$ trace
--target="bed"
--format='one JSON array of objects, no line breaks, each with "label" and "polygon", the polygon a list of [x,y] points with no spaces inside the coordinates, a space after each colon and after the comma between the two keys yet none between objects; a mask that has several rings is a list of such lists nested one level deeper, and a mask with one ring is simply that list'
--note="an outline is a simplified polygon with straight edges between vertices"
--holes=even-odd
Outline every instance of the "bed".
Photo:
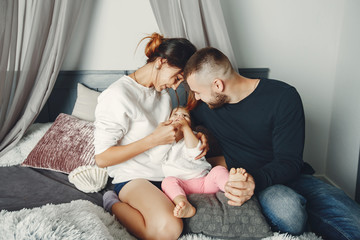
[{"label": "bed", "polygon": [[[60,71],[52,93],[37,119],[30,127],[24,136],[15,147],[1,158],[0,177],[0,231],[5,239],[135,239],[118,223],[114,217],[102,209],[102,196],[105,191],[113,188],[110,178],[103,178],[103,183],[101,187],[89,192],[69,181],[71,173],[81,166],[94,166],[93,151],[93,113],[98,94],[119,78],[133,71]],[[226,203],[226,199],[221,192],[213,195],[194,194],[188,197],[197,209],[197,214],[192,218],[184,220],[184,233],[180,239],[284,239],[288,236],[272,233],[262,214],[256,199],[253,199],[240,208],[229,207]],[[267,77],[269,69],[265,68],[238,69],[242,75],[253,78]],[[185,104],[187,96],[185,88],[181,85],[177,91],[179,98],[180,104]],[[174,91],[170,89],[173,105],[177,105],[177,99]],[[314,235],[309,234],[306,239],[319,239]]]}]

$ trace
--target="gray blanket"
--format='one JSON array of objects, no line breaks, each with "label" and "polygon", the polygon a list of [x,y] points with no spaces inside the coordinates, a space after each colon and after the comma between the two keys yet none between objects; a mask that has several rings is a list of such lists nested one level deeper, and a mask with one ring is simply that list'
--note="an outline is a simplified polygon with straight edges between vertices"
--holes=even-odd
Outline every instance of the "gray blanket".
[{"label": "gray blanket", "polygon": [[68,175],[61,173],[47,170],[16,166],[11,166],[9,167],[0,167],[0,210],[16,211],[25,208],[30,208],[39,207],[49,203],[55,204],[66,203],[80,199],[87,200],[97,205],[102,206],[102,193],[112,186],[110,185],[101,192],[95,193],[83,193],[68,181]]}]

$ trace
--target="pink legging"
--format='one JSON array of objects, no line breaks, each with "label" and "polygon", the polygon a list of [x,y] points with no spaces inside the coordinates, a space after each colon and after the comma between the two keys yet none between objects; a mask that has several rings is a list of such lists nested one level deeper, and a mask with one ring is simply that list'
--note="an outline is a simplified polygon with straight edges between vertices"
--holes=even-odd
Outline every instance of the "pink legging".
[{"label": "pink legging", "polygon": [[227,168],[221,166],[217,166],[213,168],[206,176],[187,180],[183,180],[175,177],[167,177],[163,180],[161,185],[162,189],[167,196],[172,200],[178,195],[182,195],[186,196],[187,194],[198,193],[215,193],[220,190],[223,191],[226,183],[228,180],[229,173]]}]

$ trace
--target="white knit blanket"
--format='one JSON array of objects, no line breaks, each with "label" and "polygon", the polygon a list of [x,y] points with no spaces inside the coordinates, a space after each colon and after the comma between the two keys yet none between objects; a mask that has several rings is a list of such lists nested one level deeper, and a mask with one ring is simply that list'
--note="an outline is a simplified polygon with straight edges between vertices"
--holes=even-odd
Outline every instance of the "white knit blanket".
[{"label": "white knit blanket", "polygon": [[[124,227],[112,216],[109,213],[105,212],[103,208],[85,200],[75,200],[69,203],[60,204],[56,205],[50,204],[41,207],[30,209],[26,209],[10,212],[3,209],[0,213],[0,239],[12,240],[35,239],[43,239],[50,240],[54,239],[99,240],[113,240],[111,239],[131,240],[136,239],[128,233]],[[312,233],[306,233],[299,237],[295,237],[284,234],[274,234],[274,236],[266,238],[266,240],[321,240]],[[188,234],[180,238],[180,240],[209,240],[214,239],[202,235]]]}]

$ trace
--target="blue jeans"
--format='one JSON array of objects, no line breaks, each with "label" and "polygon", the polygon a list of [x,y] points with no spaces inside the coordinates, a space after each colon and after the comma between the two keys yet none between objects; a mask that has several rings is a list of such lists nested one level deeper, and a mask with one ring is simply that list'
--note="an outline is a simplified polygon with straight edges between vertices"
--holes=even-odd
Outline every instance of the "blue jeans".
[{"label": "blue jeans", "polygon": [[275,185],[267,188],[259,193],[258,196],[264,214],[268,220],[274,231],[287,232],[294,235],[299,235],[305,231],[308,223],[310,230],[326,239],[342,240],[343,239],[350,240],[360,239],[360,205],[347,196],[343,191],[324,182],[311,175],[302,175],[296,180],[286,185]]}]

